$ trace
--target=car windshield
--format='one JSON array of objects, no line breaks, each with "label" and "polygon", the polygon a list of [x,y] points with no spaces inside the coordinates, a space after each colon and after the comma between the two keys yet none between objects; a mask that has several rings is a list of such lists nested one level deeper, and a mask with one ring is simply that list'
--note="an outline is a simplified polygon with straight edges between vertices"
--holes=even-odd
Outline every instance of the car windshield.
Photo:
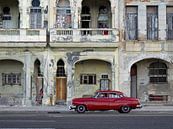
[{"label": "car windshield", "polygon": [[98,93],[99,92],[95,92],[93,96],[91,97],[96,98],[98,94]]}]

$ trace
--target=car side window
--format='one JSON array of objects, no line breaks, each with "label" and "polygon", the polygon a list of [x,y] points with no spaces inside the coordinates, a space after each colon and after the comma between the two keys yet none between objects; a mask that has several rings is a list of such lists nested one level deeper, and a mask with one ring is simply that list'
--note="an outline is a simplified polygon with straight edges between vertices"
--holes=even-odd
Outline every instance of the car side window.
[{"label": "car side window", "polygon": [[110,93],[109,96],[109,98],[120,98],[120,96],[118,94],[114,93]]},{"label": "car side window", "polygon": [[98,98],[107,98],[107,94],[105,93],[99,93],[97,97]]}]

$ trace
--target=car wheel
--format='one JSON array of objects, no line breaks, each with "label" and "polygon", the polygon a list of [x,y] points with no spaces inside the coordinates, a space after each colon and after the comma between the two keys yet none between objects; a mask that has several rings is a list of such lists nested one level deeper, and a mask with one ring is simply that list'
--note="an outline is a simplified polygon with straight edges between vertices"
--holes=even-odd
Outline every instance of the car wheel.
[{"label": "car wheel", "polygon": [[87,108],[83,105],[78,105],[76,109],[77,112],[80,113],[85,113],[86,109]]},{"label": "car wheel", "polygon": [[122,106],[120,110],[118,111],[121,113],[129,113],[131,110],[132,109],[128,106]]}]

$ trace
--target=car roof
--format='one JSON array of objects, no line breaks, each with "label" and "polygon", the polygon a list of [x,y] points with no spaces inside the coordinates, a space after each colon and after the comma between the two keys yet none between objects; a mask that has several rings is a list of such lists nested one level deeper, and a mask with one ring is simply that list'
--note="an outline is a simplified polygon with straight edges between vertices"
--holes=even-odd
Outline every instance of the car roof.
[{"label": "car roof", "polygon": [[98,90],[95,92],[108,93],[115,93],[122,94],[124,93],[120,91],[110,90]]}]

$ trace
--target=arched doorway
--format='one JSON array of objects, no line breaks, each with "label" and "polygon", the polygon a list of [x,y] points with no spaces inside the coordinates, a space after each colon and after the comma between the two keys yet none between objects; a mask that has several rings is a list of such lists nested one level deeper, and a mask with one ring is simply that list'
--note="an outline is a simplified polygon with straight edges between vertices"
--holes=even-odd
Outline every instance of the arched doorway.
[{"label": "arched doorway", "polygon": [[56,104],[64,104],[66,102],[67,94],[67,78],[65,74],[65,70],[64,65],[65,65],[63,60],[60,59],[57,63],[56,79]]},{"label": "arched doorway", "polygon": [[35,97],[36,104],[42,104],[43,92],[43,77],[40,67],[41,64],[39,60],[37,59],[34,63],[34,77],[35,87],[32,92],[32,94],[34,94],[35,91],[36,96],[32,95],[34,96],[32,97]]},{"label": "arched doorway", "polygon": [[131,75],[131,97],[133,97],[137,98],[137,66],[135,63],[131,68],[130,77]]}]

